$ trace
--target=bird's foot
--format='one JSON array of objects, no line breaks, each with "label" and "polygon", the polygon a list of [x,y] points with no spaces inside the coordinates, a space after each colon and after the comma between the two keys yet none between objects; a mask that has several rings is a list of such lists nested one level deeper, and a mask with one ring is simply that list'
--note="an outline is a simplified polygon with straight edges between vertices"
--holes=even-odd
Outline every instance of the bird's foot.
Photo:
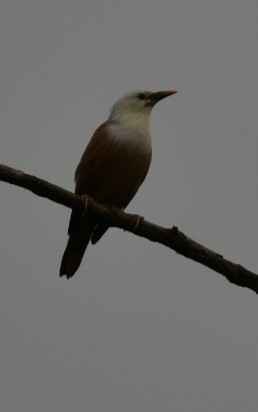
[{"label": "bird's foot", "polygon": [[136,231],[140,224],[140,223],[144,221],[144,217],[139,215],[140,214],[134,214],[132,215],[132,219],[135,223],[135,227],[134,225],[133,231]]},{"label": "bird's foot", "polygon": [[89,204],[93,202],[92,196],[91,198],[89,195],[85,194],[83,196],[82,194],[82,199],[85,204],[85,209],[83,215],[85,217],[87,210]]}]

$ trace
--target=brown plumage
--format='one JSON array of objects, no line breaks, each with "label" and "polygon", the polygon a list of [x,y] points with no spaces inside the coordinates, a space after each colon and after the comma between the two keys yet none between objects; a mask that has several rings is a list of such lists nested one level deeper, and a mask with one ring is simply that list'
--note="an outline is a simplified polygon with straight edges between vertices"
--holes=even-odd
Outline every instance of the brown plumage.
[{"label": "brown plumage", "polygon": [[[165,97],[174,93],[172,90],[168,92],[134,92],[127,95],[113,106],[109,119],[96,130],[83,155],[75,173],[75,193],[79,195],[87,194],[99,203],[111,204],[117,207],[125,208],[135,195],[146,176],[151,162],[151,143],[149,129],[149,119],[151,110],[155,103]],[[77,211],[72,211],[68,232],[69,238],[61,263],[60,276],[65,275],[69,278],[75,273],[80,264],[86,248],[90,240],[94,245],[101,237],[109,227],[104,225],[98,225],[88,211],[83,218]]]}]

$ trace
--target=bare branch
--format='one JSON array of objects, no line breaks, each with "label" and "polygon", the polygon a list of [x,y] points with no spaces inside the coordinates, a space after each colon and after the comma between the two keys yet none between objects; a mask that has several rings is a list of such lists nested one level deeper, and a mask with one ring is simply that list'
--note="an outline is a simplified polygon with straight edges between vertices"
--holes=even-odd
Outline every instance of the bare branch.
[{"label": "bare branch", "polygon": [[[104,222],[110,226],[117,227],[130,232],[154,242],[162,244],[184,256],[198,262],[223,275],[231,282],[239,286],[246,287],[258,293],[258,275],[237,264],[231,262],[223,258],[223,256],[210,250],[188,237],[177,229],[177,227],[167,228],[162,227],[141,219],[139,226],[135,230],[135,215],[130,214],[114,207],[102,205],[92,201],[87,205],[99,221]],[[70,208],[83,212],[85,209],[85,204],[80,197],[67,190],[31,175],[4,165],[0,165],[0,180],[25,188],[40,196],[45,197],[55,202]]]}]

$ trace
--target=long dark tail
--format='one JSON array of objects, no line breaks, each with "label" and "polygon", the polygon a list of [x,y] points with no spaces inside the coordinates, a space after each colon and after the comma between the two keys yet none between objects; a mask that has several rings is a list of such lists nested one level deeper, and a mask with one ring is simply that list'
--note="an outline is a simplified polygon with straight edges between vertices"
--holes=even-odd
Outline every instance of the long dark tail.
[{"label": "long dark tail", "polygon": [[64,275],[68,278],[72,277],[79,267],[81,263],[84,254],[93,232],[96,224],[94,222],[90,222],[87,226],[83,231],[79,230],[79,233],[74,233],[70,235],[61,263],[60,270],[60,276],[64,276]]}]

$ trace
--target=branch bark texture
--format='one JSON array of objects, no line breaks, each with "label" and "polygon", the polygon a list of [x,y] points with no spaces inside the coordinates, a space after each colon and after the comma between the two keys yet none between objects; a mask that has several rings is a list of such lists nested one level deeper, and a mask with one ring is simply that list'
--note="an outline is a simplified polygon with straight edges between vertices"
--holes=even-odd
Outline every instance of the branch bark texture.
[{"label": "branch bark texture", "polygon": [[[117,227],[130,232],[154,242],[162,244],[182,255],[204,265],[226,277],[228,281],[239,286],[249,288],[258,294],[258,275],[246,269],[240,265],[227,260],[221,255],[209,249],[190,238],[180,231],[174,226],[170,228],[166,228],[141,219],[139,224],[135,230],[135,215],[130,214],[111,206],[102,205],[94,201],[88,203],[87,207],[95,214],[97,219],[112,227]],[[41,196],[72,209],[75,209],[83,213],[85,210],[85,205],[80,196],[32,175],[27,174],[23,172],[4,165],[0,165],[0,180],[22,187],[31,191],[36,195]]]}]

